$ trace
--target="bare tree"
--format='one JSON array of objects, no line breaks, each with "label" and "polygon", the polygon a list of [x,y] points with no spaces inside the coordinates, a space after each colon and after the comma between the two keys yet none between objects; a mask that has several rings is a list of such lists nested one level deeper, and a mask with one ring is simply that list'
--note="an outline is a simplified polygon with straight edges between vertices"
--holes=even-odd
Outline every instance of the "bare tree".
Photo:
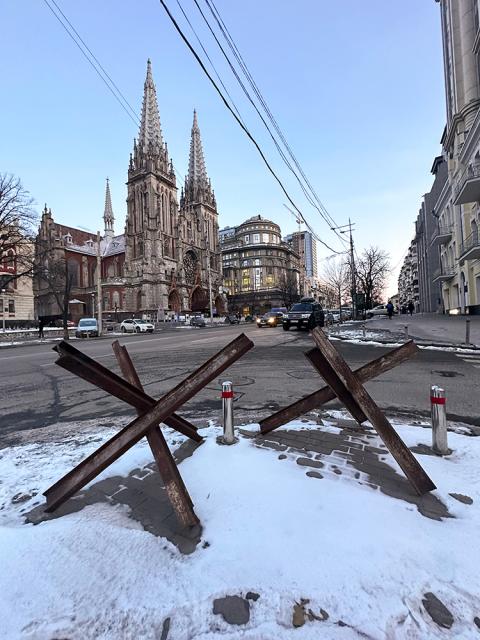
[{"label": "bare tree", "polygon": [[326,262],[322,274],[325,286],[327,291],[334,292],[335,295],[329,294],[329,300],[335,299],[334,300],[341,310],[342,303],[348,295],[349,287],[349,270],[348,265],[344,258],[338,257],[339,258],[334,258]]},{"label": "bare tree", "polygon": [[330,309],[335,307],[338,301],[338,296],[336,290],[332,286],[325,282],[319,282],[317,286],[317,291],[319,300],[325,308]]},{"label": "bare tree", "polygon": [[33,208],[33,200],[28,192],[23,187],[20,179],[10,174],[0,174],[0,258],[7,266],[6,272],[2,273],[1,282],[2,288],[6,288],[15,279],[28,275],[32,275],[33,269],[33,238],[35,234],[38,217]]},{"label": "bare tree", "polygon": [[62,323],[65,341],[69,339],[68,325],[69,305],[72,289],[78,285],[78,264],[67,260],[64,251],[59,252],[43,243],[37,238],[36,247],[35,274],[37,296],[41,299],[51,300],[53,298],[56,303],[59,313],[62,319]]},{"label": "bare tree", "polygon": [[279,279],[277,286],[283,302],[286,307],[290,307],[293,303],[298,301],[299,297],[298,285],[298,281],[295,271],[288,270],[283,273]]},{"label": "bare tree", "polygon": [[377,247],[372,246],[364,250],[357,263],[356,268],[357,281],[360,289],[365,295],[365,308],[370,309],[374,304],[383,297],[383,292],[386,284],[386,280],[390,272],[390,260],[387,252]]}]

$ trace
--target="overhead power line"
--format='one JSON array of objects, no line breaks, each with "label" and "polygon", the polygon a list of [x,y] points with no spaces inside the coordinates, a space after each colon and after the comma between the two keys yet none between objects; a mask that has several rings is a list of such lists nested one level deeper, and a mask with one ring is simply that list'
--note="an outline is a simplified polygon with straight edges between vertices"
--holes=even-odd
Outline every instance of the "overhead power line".
[{"label": "overhead power line", "polygon": [[217,92],[225,106],[235,119],[241,128],[254,145],[267,168],[279,185],[287,199],[297,212],[304,223],[318,241],[325,246],[328,250],[338,254],[341,253],[331,247],[317,235],[293,200],[275,171],[270,164],[258,143],[230,105],[217,84],[209,72],[198,54],[186,36],[170,11],[164,0],[159,1],[173,25],[188,48]]},{"label": "overhead power line", "polygon": [[[331,223],[319,208],[313,199],[283,151],[276,138],[241,79],[227,54],[218,39],[216,34],[201,8],[197,0],[193,0],[196,6],[214,39],[242,90],[258,115],[270,136],[280,156],[297,181],[305,196],[312,206],[317,209],[330,228]],[[252,84],[253,79],[248,72],[246,73],[239,58],[225,34],[222,30],[224,36],[233,52],[236,59],[247,78],[269,118],[272,121],[271,113],[254,83]],[[222,28],[217,19],[216,21],[221,30]],[[284,146],[288,147],[288,144],[284,140]],[[342,241],[345,239],[339,236]],[[275,121],[276,128],[278,128]]]},{"label": "overhead power line", "polygon": [[[73,25],[54,0],[44,0],[44,2],[80,51],[90,65],[131,120],[138,126],[140,122],[137,114],[116,84],[93,53]],[[50,3],[51,1],[59,13],[57,13]]]},{"label": "overhead power line", "polygon": [[[313,197],[307,196],[309,201],[318,211],[324,220],[328,223],[330,228],[339,226],[320,200],[315,190],[309,180],[290,146],[283,132],[277,122],[260,90],[248,68],[239,50],[219,12],[213,0],[204,0],[224,38],[233,54],[239,66],[253,90],[257,98],[283,144],[287,152],[303,179]],[[196,0],[194,0],[195,3],[205,21],[208,23]],[[226,58],[227,57],[217,39],[214,35],[216,41]],[[338,234],[335,229],[332,229],[341,240],[346,240]],[[271,136],[270,130],[262,118],[262,119]],[[241,85],[241,83],[236,73],[234,73]],[[294,170],[288,165],[292,171]]]}]

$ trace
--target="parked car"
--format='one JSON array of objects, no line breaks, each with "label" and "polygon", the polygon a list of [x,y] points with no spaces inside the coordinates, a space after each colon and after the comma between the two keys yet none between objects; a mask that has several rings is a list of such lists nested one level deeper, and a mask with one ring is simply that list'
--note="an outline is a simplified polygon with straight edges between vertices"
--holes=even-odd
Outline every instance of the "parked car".
[{"label": "parked car", "polygon": [[324,311],[324,315],[325,323],[332,324],[335,322],[333,313],[331,310],[325,309]]},{"label": "parked car", "polygon": [[120,327],[121,333],[132,332],[140,333],[144,332],[153,333],[155,328],[153,324],[145,320],[139,319],[126,319],[121,323]]},{"label": "parked car", "polygon": [[281,321],[282,323],[283,313],[280,314],[276,312],[271,311],[259,317],[256,320],[257,327],[261,328],[262,327],[276,327]]},{"label": "parked car", "polygon": [[77,328],[74,335],[78,338],[98,337],[98,324],[96,318],[81,318],[78,323]]},{"label": "parked car", "polygon": [[377,305],[377,306],[369,310],[367,310],[366,314],[367,318],[371,318],[378,315],[388,315],[388,311],[387,310],[386,305]]},{"label": "parked car", "polygon": [[317,326],[323,327],[325,319],[322,307],[314,298],[302,298],[300,302],[293,304],[291,308],[283,318],[282,326],[285,331],[289,331],[290,327],[304,328],[310,330]]},{"label": "parked car", "polygon": [[206,326],[206,323],[204,317],[200,315],[195,315],[190,318],[190,325],[193,326],[201,328]]},{"label": "parked car", "polygon": [[230,314],[225,317],[225,323],[228,324],[239,324],[239,319],[236,315],[232,314]]}]

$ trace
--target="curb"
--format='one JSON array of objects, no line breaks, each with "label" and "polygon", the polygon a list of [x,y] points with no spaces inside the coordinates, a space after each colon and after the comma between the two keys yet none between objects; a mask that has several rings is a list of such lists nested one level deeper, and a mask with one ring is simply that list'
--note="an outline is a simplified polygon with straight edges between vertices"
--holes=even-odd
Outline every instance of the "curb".
[{"label": "curb", "polygon": [[[480,346],[475,345],[473,344],[467,345],[463,343],[442,343],[430,341],[426,341],[423,339],[410,336],[410,339],[414,340],[418,346],[428,346],[440,348],[446,348],[464,350],[480,350]],[[389,339],[379,338],[372,339],[359,337],[357,338],[353,338],[339,334],[332,334],[334,333],[328,335],[344,341],[353,340],[367,344],[369,343],[386,344],[386,345],[394,343],[405,343],[406,341],[404,337],[398,338],[393,337]]]}]

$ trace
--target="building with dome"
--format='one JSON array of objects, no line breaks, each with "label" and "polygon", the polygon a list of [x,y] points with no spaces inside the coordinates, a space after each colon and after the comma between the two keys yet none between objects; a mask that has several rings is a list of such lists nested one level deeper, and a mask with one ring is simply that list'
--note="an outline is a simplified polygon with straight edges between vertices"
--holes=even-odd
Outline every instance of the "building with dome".
[{"label": "building with dome", "polygon": [[288,306],[298,299],[300,267],[299,256],[288,243],[283,241],[279,225],[258,215],[248,219],[237,227],[227,227],[219,231],[219,238],[222,261],[224,291],[227,295],[230,311],[244,315],[263,313],[274,307]]}]

